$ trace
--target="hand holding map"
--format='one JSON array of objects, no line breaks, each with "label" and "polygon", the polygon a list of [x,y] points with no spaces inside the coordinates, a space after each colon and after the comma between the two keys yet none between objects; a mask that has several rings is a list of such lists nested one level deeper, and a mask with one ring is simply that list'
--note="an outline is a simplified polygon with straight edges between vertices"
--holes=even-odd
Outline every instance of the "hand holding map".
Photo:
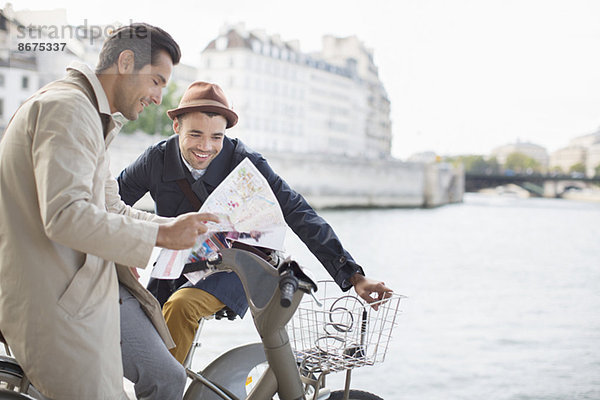
[{"label": "hand holding map", "polygon": [[[191,249],[177,251],[162,249],[151,276],[160,279],[174,279],[179,277],[185,263],[204,258],[220,248],[229,247],[229,241],[236,240],[246,244],[278,250],[283,250],[284,239],[287,226],[277,200],[268,183],[264,177],[249,159],[245,158],[221,183],[205,201],[198,212],[216,214],[219,218],[219,223],[207,221],[208,232],[198,237],[195,246]],[[221,231],[224,235],[214,235]]]}]

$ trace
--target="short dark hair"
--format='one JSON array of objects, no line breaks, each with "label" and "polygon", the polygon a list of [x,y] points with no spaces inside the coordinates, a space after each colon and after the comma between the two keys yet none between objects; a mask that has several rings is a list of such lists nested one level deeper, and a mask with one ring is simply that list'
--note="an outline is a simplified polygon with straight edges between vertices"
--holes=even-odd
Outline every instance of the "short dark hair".
[{"label": "short dark hair", "polygon": [[174,65],[179,63],[181,56],[181,52],[179,46],[171,36],[171,35],[162,29],[145,23],[134,23],[130,25],[121,27],[116,30],[107,38],[102,47],[95,73],[99,73],[107,69],[117,62],[119,55],[125,50],[131,50],[134,54],[134,66],[135,70],[139,70],[146,65],[155,62],[158,55],[161,51],[166,51],[169,55]]}]

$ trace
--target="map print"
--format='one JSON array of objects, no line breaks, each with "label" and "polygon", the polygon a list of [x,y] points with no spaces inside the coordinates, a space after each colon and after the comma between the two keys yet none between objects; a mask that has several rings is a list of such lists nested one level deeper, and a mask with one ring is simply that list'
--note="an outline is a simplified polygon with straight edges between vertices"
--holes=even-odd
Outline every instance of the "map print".
[{"label": "map print", "polygon": [[244,243],[282,251],[287,227],[279,204],[267,181],[250,160],[245,158],[214,191],[207,199],[201,208],[199,212],[216,214],[221,219],[219,223],[208,222],[209,233],[198,238],[203,241],[213,232],[234,232],[243,233],[237,240]]},{"label": "map print", "polygon": [[[162,249],[157,260],[151,276],[160,279],[174,279],[180,276],[185,264],[206,258],[221,248],[229,247],[230,241],[237,241],[256,246],[264,247],[276,250],[283,250],[287,226],[278,202],[267,181],[250,160],[246,157],[223,181],[205,201],[199,212],[216,214],[219,218],[219,223],[207,222],[208,232],[198,237],[193,248],[179,251]],[[198,280],[201,275],[193,273],[188,279]]]}]

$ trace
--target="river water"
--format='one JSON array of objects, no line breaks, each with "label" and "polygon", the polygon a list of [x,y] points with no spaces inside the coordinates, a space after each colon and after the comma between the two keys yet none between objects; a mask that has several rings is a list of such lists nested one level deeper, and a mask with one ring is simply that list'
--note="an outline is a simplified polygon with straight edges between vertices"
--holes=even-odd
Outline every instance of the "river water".
[{"label": "river water", "polygon": [[[382,279],[397,292],[407,296],[385,360],[382,364],[356,369],[353,375],[353,387],[377,393],[386,400],[512,399],[531,400],[600,399],[600,204],[548,199],[524,199],[467,194],[464,203],[432,209],[394,209],[327,211],[320,212],[334,227],[346,247],[371,276]],[[247,316],[243,321],[207,322],[203,335],[203,347],[198,351],[195,365],[199,369],[211,359],[232,345],[259,340]],[[320,265],[293,235],[286,242],[289,252],[321,278],[328,277]],[[329,380],[332,385],[341,385],[341,375]]]}]

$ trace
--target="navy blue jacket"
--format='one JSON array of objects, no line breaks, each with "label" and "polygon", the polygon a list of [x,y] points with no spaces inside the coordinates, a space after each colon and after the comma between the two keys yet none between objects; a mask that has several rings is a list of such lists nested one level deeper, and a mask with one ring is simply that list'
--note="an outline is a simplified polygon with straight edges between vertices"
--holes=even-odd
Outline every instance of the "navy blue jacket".
[{"label": "navy blue jacket", "polygon": [[[344,290],[350,289],[349,278],[356,272],[364,273],[361,267],[355,263],[351,256],[343,247],[330,225],[315,212],[302,196],[289,187],[287,183],[276,174],[260,154],[249,149],[238,139],[224,138],[223,147],[220,153],[210,164],[203,176],[195,181],[180,157],[178,136],[174,135],[148,148],[136,161],[121,172],[118,178],[120,194],[125,203],[131,205],[141,198],[146,192],[150,192],[156,206],[156,213],[161,216],[172,217],[196,210],[175,181],[184,178],[190,182],[193,191],[203,203],[209,195],[246,156],[266,178],[279,203],[287,224],[305,244],[322,264],[340,287]],[[195,286],[212,294],[242,317],[246,313],[247,305],[241,282],[234,273],[220,272],[199,281]],[[148,289],[163,304],[171,294],[187,281],[183,276],[176,280],[149,280]]]}]

